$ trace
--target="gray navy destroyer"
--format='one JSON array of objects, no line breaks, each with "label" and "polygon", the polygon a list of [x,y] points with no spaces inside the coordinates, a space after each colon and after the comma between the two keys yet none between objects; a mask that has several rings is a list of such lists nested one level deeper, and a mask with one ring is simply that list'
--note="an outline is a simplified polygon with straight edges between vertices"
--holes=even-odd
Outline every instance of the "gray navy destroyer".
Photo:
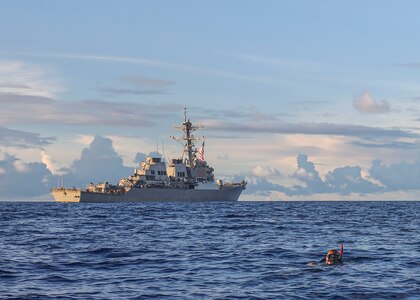
[{"label": "gray navy destroyer", "polygon": [[168,164],[159,156],[148,156],[145,161],[140,163],[131,176],[121,179],[118,184],[114,185],[107,182],[96,184],[91,183],[84,189],[59,187],[52,189],[52,195],[57,202],[98,202],[102,203],[125,202],[173,202],[177,201],[198,202],[229,201],[237,201],[241,193],[246,188],[246,182],[231,183],[220,180],[216,180],[213,173],[214,169],[208,165],[204,158],[204,143],[198,151],[194,142],[203,138],[193,136],[193,132],[201,128],[201,126],[194,126],[188,118],[185,109],[183,126],[174,127],[183,131],[182,137],[171,137],[175,140],[184,141],[183,155],[179,158],[171,159]]}]

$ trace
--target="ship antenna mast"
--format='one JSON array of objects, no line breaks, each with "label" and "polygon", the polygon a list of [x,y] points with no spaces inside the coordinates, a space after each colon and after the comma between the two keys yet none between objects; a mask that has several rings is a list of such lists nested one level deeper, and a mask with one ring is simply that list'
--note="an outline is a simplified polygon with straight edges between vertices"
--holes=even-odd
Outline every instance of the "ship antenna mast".
[{"label": "ship antenna mast", "polygon": [[185,106],[184,111],[184,121],[181,126],[176,126],[175,128],[183,131],[183,137],[177,137],[171,136],[172,139],[179,141],[185,141],[183,154],[187,154],[187,158],[186,161],[188,177],[192,178],[191,170],[194,166],[194,158],[197,151],[194,147],[195,147],[195,141],[204,139],[204,137],[196,137],[191,133],[195,131],[202,128],[202,126],[194,126],[190,121],[187,116],[187,109]]}]

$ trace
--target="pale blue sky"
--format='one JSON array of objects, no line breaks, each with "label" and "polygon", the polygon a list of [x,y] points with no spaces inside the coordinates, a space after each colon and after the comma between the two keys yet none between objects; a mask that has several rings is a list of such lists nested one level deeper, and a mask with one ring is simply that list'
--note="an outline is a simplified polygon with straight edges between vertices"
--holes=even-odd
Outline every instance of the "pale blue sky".
[{"label": "pale blue sky", "polygon": [[[111,139],[118,154],[122,156],[125,166],[130,167],[136,153],[155,150],[157,142],[165,141],[168,152],[174,155],[178,150],[166,138],[173,133],[172,127],[182,116],[182,107],[187,106],[193,119],[205,125],[208,142],[207,158],[221,176],[246,177],[270,199],[293,197],[334,198],[347,197],[343,191],[331,190],[297,192],[260,184],[262,179],[281,186],[308,185],[302,178],[305,169],[297,166],[296,157],[300,154],[307,155],[315,164],[323,181],[329,184],[327,173],[346,165],[361,167],[361,178],[384,188],[361,192],[357,189],[346,191],[351,199],[374,198],[413,198],[420,186],[388,189],[381,179],[373,176],[372,161],[379,159],[385,166],[398,168],[404,160],[414,171],[414,181],[419,177],[420,91],[420,41],[417,37],[420,26],[418,1],[80,1],[2,1],[0,13],[0,127],[4,128],[0,140],[0,155],[14,155],[21,164],[41,162],[41,157],[49,156],[56,169],[70,167],[94,136],[100,135]],[[42,145],[21,138],[24,133],[55,138]],[[0,175],[6,176],[8,169],[0,165]]]}]

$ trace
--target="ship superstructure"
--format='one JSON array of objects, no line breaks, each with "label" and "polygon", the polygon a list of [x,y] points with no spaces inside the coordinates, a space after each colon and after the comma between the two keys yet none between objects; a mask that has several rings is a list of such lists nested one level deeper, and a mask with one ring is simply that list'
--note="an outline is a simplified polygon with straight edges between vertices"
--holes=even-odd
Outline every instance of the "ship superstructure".
[{"label": "ship superstructure", "polygon": [[[52,188],[52,194],[56,201],[61,202],[137,202],[160,201],[189,201],[193,202],[214,201],[237,201],[241,193],[246,188],[246,182],[232,183],[225,183],[221,180],[215,180],[213,168],[208,165],[204,158],[204,137],[197,137],[192,133],[202,126],[194,126],[189,119],[185,108],[184,115],[184,121],[181,126],[174,127],[184,132],[181,137],[170,137],[183,143],[183,152],[181,158],[170,159],[169,164],[159,155],[147,156],[145,161],[140,163],[131,176],[121,179],[116,186],[108,182],[96,184],[90,183],[84,190],[75,188]],[[195,142],[203,139],[203,144],[199,151],[195,146]]]}]

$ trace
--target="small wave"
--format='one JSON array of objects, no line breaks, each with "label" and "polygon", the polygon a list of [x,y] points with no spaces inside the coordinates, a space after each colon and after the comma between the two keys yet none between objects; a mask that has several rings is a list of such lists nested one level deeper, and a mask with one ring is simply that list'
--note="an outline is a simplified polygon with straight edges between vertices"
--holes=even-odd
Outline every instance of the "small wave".
[{"label": "small wave", "polygon": [[354,256],[348,257],[350,256],[344,256],[343,254],[344,261],[347,262],[360,262],[377,261],[379,260],[380,262],[380,258],[378,257],[360,256]]},{"label": "small wave", "polygon": [[63,263],[64,268],[72,268],[80,270],[81,268],[90,267],[93,263],[81,261],[72,261]]},{"label": "small wave", "polygon": [[130,252],[114,251],[110,251],[112,252],[105,253],[105,257],[108,258],[127,258],[131,257],[136,254]]},{"label": "small wave", "polygon": [[49,274],[49,275],[42,278],[39,280],[46,281],[56,283],[63,283],[77,281],[77,279],[75,278],[69,278],[69,277],[57,274]]},{"label": "small wave", "polygon": [[0,279],[10,279],[16,277],[17,275],[16,273],[12,271],[4,270],[0,269]]},{"label": "small wave", "polygon": [[241,220],[250,218],[251,217],[255,217],[255,214],[245,213],[240,214],[238,213],[230,213],[223,216],[222,217],[222,218],[231,219],[241,219]]},{"label": "small wave", "polygon": [[358,291],[356,292],[351,292],[347,294],[349,300],[350,299],[408,299],[406,298],[410,296],[414,296],[416,295],[411,295],[408,293],[404,291],[400,292],[396,291]]},{"label": "small wave", "polygon": [[106,254],[111,252],[115,249],[107,247],[106,247],[101,247],[99,248],[94,249],[92,250],[86,251],[83,253],[91,254],[95,254],[93,255],[100,254]]},{"label": "small wave", "polygon": [[310,262],[305,264],[305,268],[303,270],[304,273],[315,273],[324,272],[325,270],[325,266],[327,265],[317,262]]},{"label": "small wave", "polygon": [[266,274],[261,277],[260,276],[260,281],[267,283],[272,282],[279,282],[290,279],[292,277],[297,275],[289,274],[278,271],[279,272],[272,272],[268,274]]},{"label": "small wave", "polygon": [[109,218],[109,216],[107,215],[96,214],[88,216],[90,218],[98,219]]},{"label": "small wave", "polygon": [[250,224],[236,225],[228,224],[222,229],[229,230],[239,230],[250,229],[260,227],[256,224]]},{"label": "small wave", "polygon": [[60,271],[62,270],[60,266],[58,264],[52,263],[48,263],[43,261],[41,262],[37,262],[33,265],[35,265],[37,269],[41,270],[52,271]]}]

